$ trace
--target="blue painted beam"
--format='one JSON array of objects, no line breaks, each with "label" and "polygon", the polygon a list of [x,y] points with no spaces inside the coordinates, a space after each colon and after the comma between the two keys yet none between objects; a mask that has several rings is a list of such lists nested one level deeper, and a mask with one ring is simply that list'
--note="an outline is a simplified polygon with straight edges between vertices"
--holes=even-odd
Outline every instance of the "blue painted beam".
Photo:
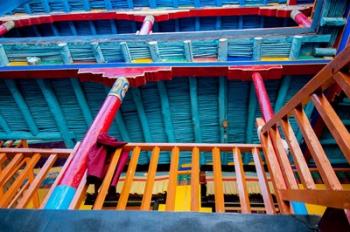
[{"label": "blue painted beam", "polygon": [[68,148],[72,148],[75,144],[72,139],[69,132],[69,128],[68,127],[62,111],[60,107],[59,103],[54,93],[54,91],[48,82],[44,80],[40,79],[37,82],[48,105],[53,117],[60,132],[62,134],[63,140]]},{"label": "blue painted beam", "polygon": [[0,66],[7,66],[9,62],[7,55],[4,48],[2,44],[0,44]]},{"label": "blue painted beam", "polygon": [[[133,98],[133,100],[136,106],[137,112],[142,129],[144,137],[145,142],[148,143],[153,142],[153,140],[150,131],[148,122],[144,108],[140,90],[137,88],[132,88],[131,91]],[[149,161],[151,157],[151,152],[147,152],[148,160]]]},{"label": "blue painted beam", "polygon": [[[64,139],[61,133],[59,132],[39,132],[38,134],[34,135],[29,132],[15,131],[6,133],[3,132],[0,132],[0,140],[18,140],[22,139],[27,140],[32,140],[51,141],[61,141]],[[76,137],[74,135],[74,133],[70,132],[70,137],[72,138]]]},{"label": "blue painted beam", "polygon": [[3,15],[7,13],[11,12],[19,6],[27,2],[29,2],[29,0],[13,0],[9,1],[2,1],[1,4],[0,11],[0,15]]},{"label": "blue painted beam", "polygon": [[169,143],[173,143],[176,142],[174,130],[172,122],[170,107],[168,95],[166,87],[164,82],[162,81],[158,82],[157,81],[157,85],[160,97],[161,104],[161,108],[162,114],[165,130],[167,137]]},{"label": "blue painted beam", "polygon": [[225,77],[221,77],[220,79],[219,77],[219,92],[218,97],[219,113],[219,117],[220,137],[220,142],[223,143],[227,143],[227,135],[223,126],[225,120],[227,120],[227,80]]},{"label": "blue painted beam", "polygon": [[[253,142],[253,135],[255,132],[254,127],[255,129],[255,118],[256,114],[257,102],[254,85],[252,82],[250,83],[249,98],[248,113],[247,117],[246,136],[246,143],[249,144]],[[250,162],[251,158],[251,157],[247,156],[243,156],[243,160],[245,164]]]},{"label": "blue painted beam", "polygon": [[277,97],[275,104],[274,112],[278,112],[283,106],[290,86],[291,80],[292,79],[291,76],[285,76],[282,80],[280,85]]},{"label": "blue painted beam", "polygon": [[28,106],[23,97],[16,84],[14,80],[10,79],[4,80],[7,87],[11,93],[18,107],[21,112],[26,123],[30,131],[33,135],[37,135],[39,132],[39,130],[31,113]]},{"label": "blue painted beam", "polygon": [[118,113],[117,112],[116,120],[118,128],[118,129],[123,140],[124,141],[131,141],[130,138],[127,127],[126,126],[122,113],[122,112],[120,109]]},{"label": "blue painted beam", "polygon": [[72,78],[71,77],[70,81],[75,95],[82,113],[87,127],[89,127],[91,124],[93,120],[93,117],[90,108],[86,99],[85,94],[79,82],[79,80]]},{"label": "blue painted beam", "polygon": [[148,122],[144,108],[140,90],[137,88],[132,88],[131,91],[133,98],[133,100],[136,106],[137,112],[141,125],[144,136],[145,142],[151,142],[153,141],[152,138],[150,131]]},{"label": "blue painted beam", "polygon": [[5,131],[6,133],[10,133],[11,131],[11,130],[6,120],[1,114],[1,111],[0,114],[0,126],[4,132]]},{"label": "blue painted beam", "polygon": [[86,11],[90,11],[91,9],[90,3],[89,0],[82,0],[83,2],[83,9]]},{"label": "blue painted beam", "polygon": [[197,143],[201,143],[202,141],[201,135],[201,131],[199,115],[198,103],[197,86],[197,79],[195,78],[189,78],[189,82],[190,96],[191,103],[192,121],[194,129],[194,135],[196,144]]}]

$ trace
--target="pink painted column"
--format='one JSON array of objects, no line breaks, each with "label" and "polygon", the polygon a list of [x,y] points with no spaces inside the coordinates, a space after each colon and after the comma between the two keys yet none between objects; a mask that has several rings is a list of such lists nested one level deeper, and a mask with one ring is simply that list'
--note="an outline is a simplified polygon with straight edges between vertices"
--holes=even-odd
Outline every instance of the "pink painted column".
[{"label": "pink painted column", "polygon": [[142,26],[140,30],[137,34],[140,35],[147,35],[151,33],[152,31],[153,26],[155,18],[151,15],[147,15],[149,16],[146,16],[143,22]]},{"label": "pink painted column", "polygon": [[305,27],[311,27],[312,22],[308,19],[308,17],[303,14],[303,13],[298,10],[293,10],[291,13],[290,17],[300,26]]},{"label": "pink painted column", "polygon": [[68,168],[59,181],[58,185],[53,192],[44,208],[51,209],[67,209],[70,204],[87,168],[87,163],[88,153],[97,140],[98,135],[104,132],[108,132],[117,112],[128,89],[129,85],[127,78],[118,78],[114,84],[92,124],[74,155],[74,156]]},{"label": "pink painted column", "polygon": [[260,73],[258,72],[254,72],[252,75],[252,79],[254,84],[255,90],[256,95],[259,103],[262,114],[265,121],[265,122],[270,120],[273,116],[274,113],[271,105],[269,97],[267,93],[263,79]]}]

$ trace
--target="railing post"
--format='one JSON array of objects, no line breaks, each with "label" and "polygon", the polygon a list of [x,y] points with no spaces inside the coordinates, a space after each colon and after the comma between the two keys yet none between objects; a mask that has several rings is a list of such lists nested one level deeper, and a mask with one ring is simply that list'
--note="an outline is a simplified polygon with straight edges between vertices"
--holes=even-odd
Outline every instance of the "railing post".
[{"label": "railing post", "polygon": [[[259,72],[255,72],[252,74],[252,78],[254,85],[255,89],[257,98],[259,103],[262,114],[265,121],[266,122],[270,120],[273,116],[274,114],[268,94],[262,77]],[[296,202],[291,202],[293,209],[294,213],[297,214],[307,214],[306,206],[302,203]],[[275,167],[278,168],[282,168],[280,167]],[[277,188],[276,191],[278,191]]]},{"label": "railing post", "polygon": [[58,185],[54,190],[45,207],[47,209],[68,209],[71,202],[87,167],[87,161],[88,153],[92,146],[96,143],[98,135],[103,132],[108,132],[109,129],[117,112],[121,105],[122,101],[129,86],[129,81],[125,78],[118,78],[115,82],[113,86],[98,113],[95,119],[76,152],[72,161],[60,180]]}]

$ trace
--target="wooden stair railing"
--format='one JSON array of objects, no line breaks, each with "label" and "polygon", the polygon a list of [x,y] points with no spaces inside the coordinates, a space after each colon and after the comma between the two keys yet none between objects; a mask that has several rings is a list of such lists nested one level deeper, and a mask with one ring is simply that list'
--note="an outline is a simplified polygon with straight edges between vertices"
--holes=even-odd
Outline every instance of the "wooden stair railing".
[{"label": "wooden stair railing", "polygon": [[[349,46],[326,66],[295,95],[272,119],[265,123],[262,119],[257,119],[257,126],[261,128],[260,136],[262,145],[266,155],[266,160],[277,191],[277,199],[284,209],[288,211],[288,204],[284,201],[297,201],[337,208],[350,209],[350,191],[344,190],[329,159],[320,142],[312,126],[308,117],[304,111],[304,107],[310,100],[334,138],[337,145],[347,161],[350,165],[350,136],[349,132],[325,95],[328,90],[337,86],[345,96],[350,97],[350,75],[349,71],[350,63],[350,48]],[[322,180],[327,189],[323,190],[317,189],[309,167],[289,120],[294,117],[301,132],[308,150],[315,163]],[[289,150],[303,187],[302,189],[298,186],[288,155]],[[284,147],[279,131],[282,131],[288,145],[288,151]]]},{"label": "wooden stair railing", "polygon": [[[70,149],[47,149],[25,148],[13,148],[8,147],[4,148],[0,148],[0,208],[40,208],[42,201],[39,196],[39,190],[42,190],[41,185],[54,166],[57,160],[63,160],[60,162],[65,162],[71,156],[72,150]],[[45,198],[45,191],[43,191]]]},{"label": "wooden stair railing", "polygon": [[[263,211],[269,214],[273,214],[277,211],[274,204],[263,163],[260,154],[261,146],[258,144],[200,144],[162,143],[153,143],[148,144],[140,143],[129,143],[121,149],[116,150],[111,159],[108,169],[93,206],[95,210],[103,209],[106,197],[120,156],[123,150],[131,152],[131,158],[129,162],[122,188],[116,207],[117,210],[126,210],[131,189],[135,175],[140,153],[144,151],[148,152],[152,152],[148,169],[145,188],[143,193],[141,205],[139,209],[147,211],[151,209],[151,203],[160,152],[168,151],[171,155],[171,159],[165,206],[166,211],[175,211],[175,200],[177,181],[179,172],[179,158],[181,152],[192,152],[191,170],[189,171],[191,176],[191,200],[190,211],[199,211],[201,207],[200,202],[200,157],[202,152],[211,152],[213,160],[213,172],[215,200],[215,212],[225,212],[225,206],[223,180],[221,158],[222,153],[232,152],[235,165],[232,169],[236,174],[239,196],[241,205],[240,210],[243,213],[251,213],[251,209],[246,182],[246,175],[243,170],[242,153],[248,154],[252,154],[253,157],[259,185],[264,204]],[[79,188],[70,209],[79,209],[86,192],[86,188],[85,183]]]}]

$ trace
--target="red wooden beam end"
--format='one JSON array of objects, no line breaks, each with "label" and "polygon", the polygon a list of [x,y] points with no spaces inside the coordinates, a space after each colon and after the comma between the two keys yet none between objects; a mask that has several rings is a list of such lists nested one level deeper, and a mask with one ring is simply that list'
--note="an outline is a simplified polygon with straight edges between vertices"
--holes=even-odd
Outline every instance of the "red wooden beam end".
[{"label": "red wooden beam end", "polygon": [[304,27],[311,27],[311,22],[308,18],[308,17],[303,14],[303,13],[298,10],[293,10],[290,15],[290,16],[299,26]]},{"label": "red wooden beam end", "polygon": [[5,34],[9,31],[15,27],[15,22],[13,21],[9,21],[2,23],[0,26],[0,36],[4,35]]}]

